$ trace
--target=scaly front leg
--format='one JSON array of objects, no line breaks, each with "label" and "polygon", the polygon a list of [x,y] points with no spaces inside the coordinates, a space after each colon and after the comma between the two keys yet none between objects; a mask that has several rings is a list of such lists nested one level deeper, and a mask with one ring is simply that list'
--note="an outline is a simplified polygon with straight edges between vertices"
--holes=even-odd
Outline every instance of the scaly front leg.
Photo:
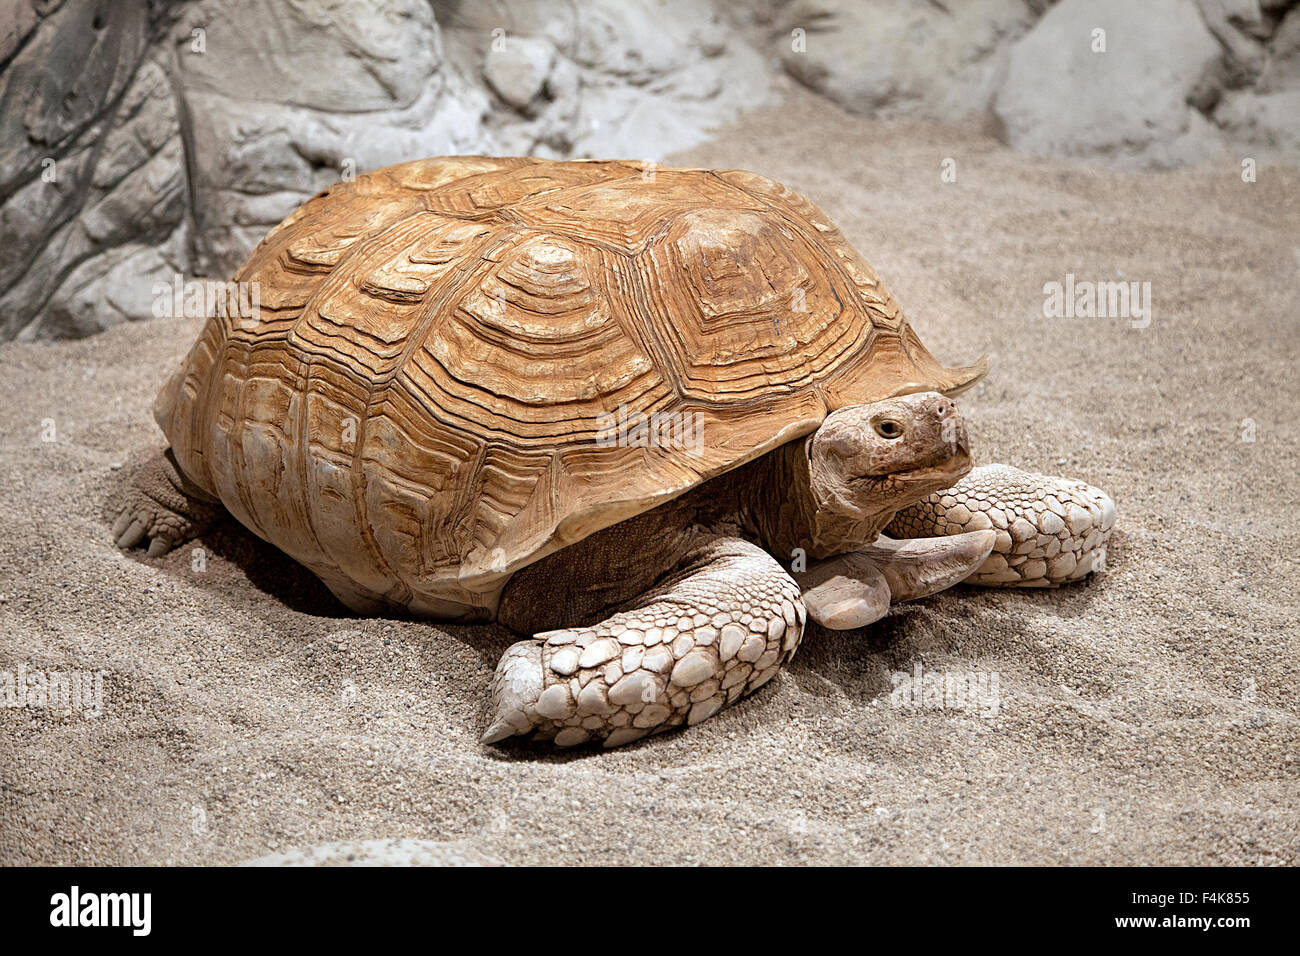
[{"label": "scaly front leg", "polygon": [[486,744],[524,733],[566,747],[601,739],[610,748],[684,724],[696,724],[766,683],[797,650],[806,615],[798,586],[769,554],[742,539],[715,538],[691,551],[677,573],[599,624],[539,634],[508,649],[499,663],[491,686],[495,716],[483,739]]},{"label": "scaly front leg", "polygon": [[992,586],[1049,587],[1080,579],[1104,567],[1107,545],[1116,517],[1115,503],[1103,492],[1081,481],[1032,474],[1009,466],[995,464],[975,468],[954,487],[932,494],[917,504],[899,512],[885,531],[894,538],[950,535],[988,528],[997,532],[993,553],[964,583]]}]

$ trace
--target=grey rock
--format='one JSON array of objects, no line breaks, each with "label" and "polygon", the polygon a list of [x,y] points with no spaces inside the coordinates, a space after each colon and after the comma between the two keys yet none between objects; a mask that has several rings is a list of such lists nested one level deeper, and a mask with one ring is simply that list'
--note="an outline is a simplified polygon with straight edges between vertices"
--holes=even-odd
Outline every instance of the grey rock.
[{"label": "grey rock", "polygon": [[176,275],[181,274],[184,260],[183,235],[179,230],[168,244],[159,246],[138,242],[129,242],[88,258],[70,272],[45,306],[46,321],[60,329],[76,335],[88,335],[123,321],[133,321],[154,315],[169,302],[162,290],[171,288]]},{"label": "grey rock", "polygon": [[128,85],[145,52],[149,24],[146,0],[121,0],[115,3],[65,3],[38,24],[0,76],[0,198],[6,198],[13,190],[39,173],[41,160],[57,154],[96,122]]},{"label": "grey rock", "polygon": [[491,47],[484,64],[483,75],[490,87],[515,110],[527,112],[530,106],[543,90],[556,59],[556,51],[550,40],[539,38],[512,38]]},{"label": "grey rock", "polygon": [[1281,20],[1266,49],[1266,61],[1256,91],[1267,93],[1280,92],[1300,87],[1300,6],[1296,6]]},{"label": "grey rock", "polygon": [[1231,139],[1242,147],[1239,151],[1243,157],[1291,160],[1300,155],[1300,125],[1296,118],[1300,113],[1300,85],[1272,92],[1236,91],[1225,94],[1215,111],[1215,120]]},{"label": "grey rock", "polygon": [[[217,93],[230,100],[305,108],[334,115],[411,107],[417,101],[442,60],[433,11],[428,2],[371,2],[367,0],[336,0],[330,3],[285,3],[280,0],[204,0],[187,8],[172,35],[179,66],[188,88]],[[195,29],[203,31],[203,51],[197,51],[191,41]]]},{"label": "grey rock", "polygon": [[40,19],[33,0],[0,0],[0,62],[6,61],[18,50],[35,28]]},{"label": "grey rock", "polygon": [[[148,287],[167,270],[226,278],[271,227],[312,194],[340,179],[414,157],[458,153],[627,156],[651,159],[702,140],[708,130],[769,95],[768,74],[761,55],[707,3],[600,2],[578,11],[566,0],[501,0],[473,4],[396,0],[285,4],[274,0],[199,0],[170,4],[125,0],[57,4],[0,0],[0,228],[0,338],[84,335],[118,321],[150,317]],[[54,181],[40,178],[51,162]]]},{"label": "grey rock", "polygon": [[[1030,153],[1106,157],[1139,165],[1165,165],[1205,159],[1219,147],[1211,126],[1187,101],[1220,57],[1220,48],[1190,0],[1148,0],[1140,5],[1120,0],[1062,0],[1012,47],[1007,73],[995,98],[994,109],[1010,146]],[[1094,30],[1105,30],[1105,52],[1094,51]]]},{"label": "grey rock", "polygon": [[[142,302],[152,280],[149,274],[134,278],[120,268],[117,257],[81,270],[82,264],[123,244],[142,243],[163,247],[184,220],[186,192],[181,138],[165,73],[155,63],[142,64],[127,90],[109,114],[82,132],[65,153],[19,189],[0,208],[0,220],[7,240],[0,248],[0,337],[82,336],[128,317],[109,305],[92,317],[74,302],[85,298],[72,286],[88,279],[132,283],[113,297],[120,304]],[[147,310],[130,318],[148,318]]]},{"label": "grey rock", "polygon": [[779,34],[782,64],[792,76],[853,112],[871,115],[887,115],[905,112],[948,121],[985,111],[1005,62],[1009,42],[1024,33],[1033,23],[1032,11],[1020,0],[972,0],[960,3],[917,3],[907,0],[798,0],[788,11]]},{"label": "grey rock", "polygon": [[1252,82],[1258,77],[1264,66],[1266,57],[1263,41],[1269,37],[1269,26],[1257,0],[1195,0],[1205,25],[1223,47],[1225,54],[1222,65],[1222,82],[1236,84]]}]

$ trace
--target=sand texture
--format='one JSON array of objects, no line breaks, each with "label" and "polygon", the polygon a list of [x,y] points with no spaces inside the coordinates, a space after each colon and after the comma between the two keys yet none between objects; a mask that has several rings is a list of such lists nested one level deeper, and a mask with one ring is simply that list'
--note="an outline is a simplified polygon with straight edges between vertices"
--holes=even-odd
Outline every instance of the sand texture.
[{"label": "sand texture", "polygon": [[[1124,173],[1014,155],[977,130],[865,122],[798,96],[673,159],[679,164],[750,168],[800,189],[825,208],[881,275],[934,353],[953,364],[989,352],[994,372],[962,400],[979,459],[1082,478],[1110,492],[1120,510],[1107,573],[1058,592],[959,589],[907,606],[865,631],[832,633],[811,625],[794,663],[764,690],[701,725],[611,752],[564,753],[480,746],[491,669],[513,637],[503,629],[350,618],[309,574],[229,519],[203,538],[204,569],[189,545],[155,561],[112,548],[108,519],[132,461],[161,442],[149,410],[156,391],[198,332],[194,319],[133,323],[78,342],[0,346],[0,670],[105,671],[102,716],[35,707],[0,709],[0,863],[227,863],[266,857],[281,862],[364,860],[529,863],[1300,863],[1300,670],[1297,666],[1297,519],[1300,170],[1261,165],[1257,183],[1243,183],[1237,163],[1178,172]],[[1075,278],[1149,282],[1154,313],[1144,329],[1128,318],[1044,318],[1043,285]],[[998,713],[893,705],[891,673],[997,674]],[[955,160],[956,182],[941,181],[943,159]]]}]

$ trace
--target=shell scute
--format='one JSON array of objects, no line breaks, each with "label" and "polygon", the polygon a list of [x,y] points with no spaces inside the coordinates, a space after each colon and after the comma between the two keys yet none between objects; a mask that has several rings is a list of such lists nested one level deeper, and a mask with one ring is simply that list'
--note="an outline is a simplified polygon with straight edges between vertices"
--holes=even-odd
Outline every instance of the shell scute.
[{"label": "shell scute", "polygon": [[816,247],[769,212],[705,209],[686,212],[672,221],[664,234],[639,261],[650,306],[659,312],[655,325],[669,345],[685,394],[711,402],[730,403],[771,389],[807,385],[843,356],[847,348],[871,335],[863,312],[843,306],[847,291],[823,262]]}]

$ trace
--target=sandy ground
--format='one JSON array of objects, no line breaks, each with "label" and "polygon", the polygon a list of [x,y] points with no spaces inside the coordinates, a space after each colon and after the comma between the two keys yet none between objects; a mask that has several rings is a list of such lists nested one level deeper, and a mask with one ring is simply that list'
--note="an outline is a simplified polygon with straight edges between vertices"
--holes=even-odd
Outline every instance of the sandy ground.
[{"label": "sandy ground", "polygon": [[[308,574],[229,520],[204,538],[205,570],[188,547],[155,562],[112,548],[105,520],[132,459],[160,441],[148,412],[154,393],[198,331],[187,319],[131,325],[76,343],[0,347],[0,670],[106,670],[101,717],[31,707],[0,710],[0,863],[174,863],[377,858],[517,863],[1300,863],[1300,712],[1297,658],[1297,290],[1300,171],[1262,166],[1256,184],[1242,183],[1237,158],[1194,172],[1124,174],[1013,155],[978,131],[854,121],[816,101],[795,99],[674,158],[682,164],[749,167],[803,190],[828,211],[882,275],[934,352],[951,362],[991,353],[993,376],[963,399],[979,457],[1087,479],[1113,494],[1121,512],[1107,574],[1055,593],[959,589],[909,606],[862,633],[810,630],[793,665],[756,696],[697,727],[613,752],[553,753],[479,747],[489,674],[511,637],[503,630],[349,618]],[[1042,286],[1066,277],[1150,281],[1154,321],[1142,330],[1126,318],[1044,319]],[[892,706],[891,673],[920,666],[931,672],[997,672],[1002,697],[997,715]],[[956,160],[956,183],[941,182],[943,159]]]}]

